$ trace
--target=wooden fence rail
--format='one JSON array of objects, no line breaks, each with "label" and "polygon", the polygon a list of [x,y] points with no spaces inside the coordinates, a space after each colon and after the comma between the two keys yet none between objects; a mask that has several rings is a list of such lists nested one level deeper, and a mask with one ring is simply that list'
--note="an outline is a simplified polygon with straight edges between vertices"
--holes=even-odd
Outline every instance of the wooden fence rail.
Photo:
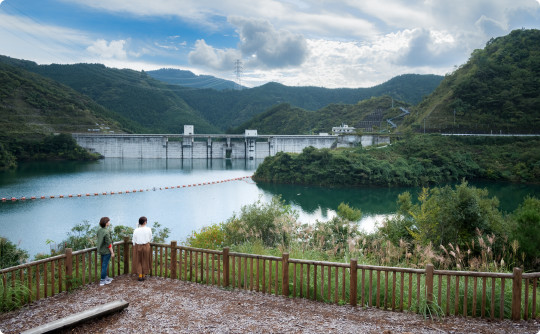
[{"label": "wooden fence rail", "polygon": [[[227,247],[220,251],[181,246],[173,241],[169,244],[151,243],[152,259],[151,275],[211,285],[249,290],[264,293],[336,303],[374,307],[395,311],[426,312],[427,307],[439,314],[497,319],[509,318],[514,320],[539,318],[539,283],[540,273],[523,273],[520,268],[514,268],[513,273],[501,273],[437,270],[430,263],[423,269],[400,268],[359,264],[355,258],[348,263],[340,263],[289,258],[289,253],[283,253],[281,257],[257,255],[232,252]],[[101,269],[101,260],[95,247],[74,252],[67,248],[64,254],[0,270],[1,302],[16,298],[19,290],[15,288],[22,285],[27,292],[24,302],[29,303],[86,284],[98,282]],[[113,243],[116,255],[109,264],[109,277],[132,273],[132,243],[126,236],[123,241]]]}]

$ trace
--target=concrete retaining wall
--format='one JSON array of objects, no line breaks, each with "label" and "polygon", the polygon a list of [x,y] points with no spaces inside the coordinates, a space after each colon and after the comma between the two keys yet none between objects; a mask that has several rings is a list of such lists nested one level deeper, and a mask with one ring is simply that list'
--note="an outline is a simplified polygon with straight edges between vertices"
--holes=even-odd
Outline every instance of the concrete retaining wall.
[{"label": "concrete retaining wall", "polygon": [[301,153],[304,148],[311,146],[318,148],[352,147],[360,145],[369,146],[384,143],[390,143],[389,137],[373,136],[356,136],[352,135],[340,136],[263,136],[243,138],[239,136],[229,135],[198,135],[192,136],[170,135],[109,135],[87,134],[72,134],[78,144],[92,152],[97,152],[106,157],[125,158],[156,158],[179,159],[259,159],[274,155],[278,152]]}]

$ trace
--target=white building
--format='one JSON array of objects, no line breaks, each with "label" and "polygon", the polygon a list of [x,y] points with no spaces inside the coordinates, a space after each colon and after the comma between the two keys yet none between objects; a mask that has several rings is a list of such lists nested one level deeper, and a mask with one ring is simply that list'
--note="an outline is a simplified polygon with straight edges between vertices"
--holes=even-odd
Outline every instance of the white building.
[{"label": "white building", "polygon": [[335,134],[348,134],[356,132],[354,127],[350,127],[346,124],[342,124],[341,126],[332,128],[332,133]]},{"label": "white building", "polygon": [[192,125],[184,125],[184,135],[193,135],[194,133],[194,126]]}]

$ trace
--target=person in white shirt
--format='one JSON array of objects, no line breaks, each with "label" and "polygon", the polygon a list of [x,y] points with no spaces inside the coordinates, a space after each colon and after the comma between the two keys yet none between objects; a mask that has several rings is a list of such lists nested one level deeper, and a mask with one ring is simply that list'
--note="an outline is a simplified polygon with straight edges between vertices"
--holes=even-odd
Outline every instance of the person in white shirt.
[{"label": "person in white shirt", "polygon": [[143,216],[139,218],[139,223],[138,227],[134,230],[132,239],[133,245],[133,261],[132,266],[133,270],[138,276],[138,281],[144,281],[145,275],[149,275],[152,260],[150,243],[152,239],[152,233],[151,228],[146,226],[147,224],[147,218]]}]

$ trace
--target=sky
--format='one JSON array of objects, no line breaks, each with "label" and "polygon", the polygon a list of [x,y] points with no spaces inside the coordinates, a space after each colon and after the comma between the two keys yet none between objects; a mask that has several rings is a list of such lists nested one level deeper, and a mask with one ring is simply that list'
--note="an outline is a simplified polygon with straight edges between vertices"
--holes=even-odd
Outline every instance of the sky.
[{"label": "sky", "polygon": [[274,81],[290,86],[314,86],[332,88],[373,87],[401,74],[448,74],[467,61],[473,49],[482,49],[490,39],[506,35],[514,29],[540,29],[540,0],[278,0],[0,0],[0,55],[29,60],[42,64],[100,63],[109,67],[148,71],[163,68],[189,70],[198,75],[210,75],[237,82],[250,88]]}]

